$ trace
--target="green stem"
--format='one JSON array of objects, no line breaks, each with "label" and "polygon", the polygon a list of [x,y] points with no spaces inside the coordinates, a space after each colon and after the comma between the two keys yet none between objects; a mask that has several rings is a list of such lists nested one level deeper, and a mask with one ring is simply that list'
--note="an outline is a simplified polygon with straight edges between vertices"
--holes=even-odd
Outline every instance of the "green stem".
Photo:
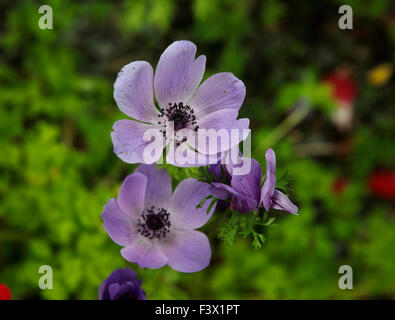
[{"label": "green stem", "polygon": [[275,145],[275,144],[285,136],[304,119],[310,110],[310,105],[307,100],[303,99],[297,103],[298,105],[291,114],[288,115],[287,118],[270,132],[258,147],[259,150],[263,149],[264,150]]}]

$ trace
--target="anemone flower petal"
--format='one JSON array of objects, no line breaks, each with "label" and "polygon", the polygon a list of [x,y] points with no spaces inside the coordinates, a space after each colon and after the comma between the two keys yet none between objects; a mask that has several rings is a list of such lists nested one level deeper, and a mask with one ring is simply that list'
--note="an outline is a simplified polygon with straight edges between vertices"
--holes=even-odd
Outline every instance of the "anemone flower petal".
[{"label": "anemone flower petal", "polygon": [[196,90],[204,75],[206,58],[205,56],[200,56],[195,60],[196,51],[197,51],[196,45],[189,41],[182,40],[174,42],[163,52],[160,58],[155,72],[154,85],[155,94],[158,102],[161,108],[166,108],[170,104],[183,102],[185,105]]},{"label": "anemone flower petal", "polygon": [[154,123],[156,120],[159,113],[156,108],[153,101],[153,70],[150,64],[144,61],[135,61],[124,66],[119,73],[114,85],[114,98],[122,112],[132,118],[149,123]]},{"label": "anemone flower petal", "polygon": [[168,265],[172,268],[180,272],[196,272],[205,268],[209,265],[211,258],[211,249],[209,241],[207,237],[204,233],[194,230],[175,230],[166,242],[162,244],[162,247],[165,252],[168,259]]},{"label": "anemone flower petal", "polygon": [[236,210],[241,213],[247,213],[255,211],[258,207],[258,203],[255,199],[248,197],[232,197],[230,207],[232,210]]},{"label": "anemone flower petal", "polygon": [[212,154],[224,152],[239,144],[241,141],[245,140],[250,132],[249,127],[249,119],[244,118],[236,120],[238,113],[238,111],[234,109],[222,109],[206,115],[197,120],[197,122],[199,129],[197,136],[198,140],[191,145],[200,152],[206,154]]},{"label": "anemone flower petal", "polygon": [[216,198],[223,200],[231,197],[231,209],[236,210],[242,213],[253,212],[258,206],[259,202],[255,199],[248,195],[241,194],[230,186],[221,183],[217,183],[213,182],[210,191]]},{"label": "anemone flower petal", "polygon": [[129,268],[121,268],[123,269],[118,269],[112,272],[110,276],[107,278],[107,282],[118,283],[122,283],[133,280],[132,281],[139,285],[141,285],[142,281],[141,279],[137,279],[137,275],[135,271]]},{"label": "anemone flower petal", "polygon": [[298,209],[298,207],[292,203],[289,199],[285,194],[278,190],[275,190],[274,194],[272,199],[273,203],[272,207],[275,209],[287,211],[288,212],[297,215]]},{"label": "anemone flower petal", "polygon": [[180,167],[187,167],[208,166],[206,165],[217,163],[220,156],[219,154],[212,154],[210,155],[197,152],[186,142],[185,142],[176,147],[175,148],[174,143],[170,143],[168,152],[166,156],[166,162],[175,166]]},{"label": "anemone flower petal", "polygon": [[229,72],[215,74],[203,82],[197,90],[196,92],[188,103],[196,112],[199,116],[211,113],[223,109],[233,109],[237,111],[239,110],[244,100],[246,92],[246,88],[243,82]]},{"label": "anemone flower petal", "polygon": [[[226,200],[226,199],[231,197],[232,195],[231,193],[226,190],[226,189],[221,186],[213,186],[213,184],[210,188],[210,191],[212,195],[218,199],[222,200]],[[219,185],[223,185],[222,183],[218,183]]]},{"label": "anemone flower petal", "polygon": [[271,149],[268,149],[265,155],[266,161],[266,179],[263,186],[261,194],[261,202],[262,200],[264,206],[267,211],[271,209],[272,203],[271,199],[274,193],[275,189],[276,177],[275,179],[276,162],[275,155],[274,151],[270,148]]},{"label": "anemone flower petal", "polygon": [[250,197],[256,200],[258,206],[260,202],[261,195],[261,191],[262,169],[260,163],[254,159],[250,159],[244,158],[244,162],[250,161],[250,169],[248,173],[243,175],[232,175],[231,185],[233,189],[239,193]]},{"label": "anemone flower petal", "polygon": [[269,193],[269,181],[266,179],[263,185],[261,192],[261,205],[262,203],[266,211],[268,211],[271,209],[272,205],[271,199]]},{"label": "anemone flower petal", "polygon": [[141,288],[142,280],[137,278],[136,273],[132,269],[126,268],[114,270],[101,284],[98,291],[98,295],[100,300],[146,300],[145,293],[143,289]]},{"label": "anemone flower petal", "polygon": [[210,190],[214,196],[215,196],[220,199],[224,200],[228,198],[229,197],[235,196],[236,197],[242,197],[244,196],[240,194],[230,186],[227,185],[222,183],[214,182],[210,184],[213,186],[210,189]]},{"label": "anemone flower petal", "polygon": [[210,195],[210,185],[192,178],[188,178],[180,182],[174,192],[169,202],[169,211],[172,215],[172,223],[178,228],[182,228],[195,229],[200,227],[207,223],[207,222],[211,217],[215,208],[214,204],[209,213],[206,212],[212,200],[208,200],[203,204],[202,208],[197,208],[200,202],[206,197]]},{"label": "anemone flower petal", "polygon": [[158,207],[164,205],[165,207],[172,194],[172,189],[171,178],[169,174],[166,169],[157,170],[154,165],[150,165],[142,164],[136,168],[135,172],[139,172],[147,177],[147,181],[145,201],[145,209],[153,205]]},{"label": "anemone flower petal", "polygon": [[143,240],[138,243],[132,246],[128,246],[122,249],[121,250],[121,254],[127,261],[136,263],[142,268],[149,268],[156,269],[162,267],[167,264],[168,260],[162,249],[153,242],[145,240]]},{"label": "anemone flower petal", "polygon": [[114,152],[122,161],[129,163],[152,163],[157,161],[161,157],[161,152],[156,152],[152,155],[144,152],[148,150],[156,150],[158,147],[160,151],[164,148],[164,143],[162,135],[157,127],[153,125],[143,123],[136,121],[123,119],[114,123],[113,128],[113,132],[111,132],[111,136],[114,148]]},{"label": "anemone flower petal", "polygon": [[104,219],[104,227],[107,232],[113,241],[119,245],[124,246],[130,245],[136,242],[139,236],[135,227],[135,220],[129,216],[126,215],[119,207],[115,199],[110,199],[106,204],[103,211],[102,216],[103,221]]},{"label": "anemone flower petal", "polygon": [[126,215],[137,218],[141,214],[144,209],[146,188],[147,184],[147,177],[140,173],[136,172],[136,173],[131,174],[125,179],[120,188],[117,200],[117,203],[119,207]]}]

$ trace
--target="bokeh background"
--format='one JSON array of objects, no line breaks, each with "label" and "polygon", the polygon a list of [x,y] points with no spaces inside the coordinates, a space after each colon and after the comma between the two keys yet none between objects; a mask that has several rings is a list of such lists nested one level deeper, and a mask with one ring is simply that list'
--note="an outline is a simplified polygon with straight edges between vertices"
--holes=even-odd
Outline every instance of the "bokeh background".
[{"label": "bokeh background", "polygon": [[[1,0],[0,5],[0,281],[10,288],[14,299],[97,299],[97,287],[116,268],[128,266],[137,271],[149,299],[371,299],[395,297],[394,158],[394,117],[395,97],[393,69],[395,58],[395,8],[392,0],[363,1],[235,0],[65,1],[31,1]],[[266,243],[259,251],[251,248],[251,239],[238,239],[233,246],[218,239],[218,231],[225,218],[219,212],[203,229],[210,237],[213,253],[212,264],[203,271],[193,274],[181,274],[167,267],[157,270],[142,269],[123,260],[119,253],[120,247],[111,241],[102,226],[101,213],[106,200],[116,196],[123,178],[134,170],[134,166],[123,163],[113,154],[110,133],[113,122],[124,117],[112,97],[114,79],[122,66],[134,60],[146,60],[155,66],[162,52],[172,41],[186,39],[197,43],[198,53],[207,55],[207,76],[217,72],[230,71],[245,82],[248,92],[239,116],[251,118],[253,156],[265,166],[264,155],[267,147],[272,146],[277,154],[279,174],[286,175],[291,185],[291,197],[300,209],[300,216],[293,216],[280,212],[271,213],[276,219],[274,226],[268,228]],[[54,30],[40,30],[38,7],[47,3],[53,7]],[[354,290],[339,290],[339,267],[344,264],[352,266],[354,273]],[[54,271],[54,290],[40,290],[38,268],[42,265],[51,265]],[[338,9],[344,3],[353,7],[353,30],[340,30]],[[175,183],[197,171],[176,169],[172,171]]]}]

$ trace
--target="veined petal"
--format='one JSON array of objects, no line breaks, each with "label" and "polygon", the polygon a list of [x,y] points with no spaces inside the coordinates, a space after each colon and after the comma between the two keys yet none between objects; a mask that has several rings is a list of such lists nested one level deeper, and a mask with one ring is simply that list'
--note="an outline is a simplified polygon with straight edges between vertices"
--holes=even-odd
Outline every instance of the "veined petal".
[{"label": "veined petal", "polygon": [[153,103],[153,70],[150,64],[144,61],[135,61],[124,66],[119,73],[114,85],[114,98],[122,112],[132,118],[145,122],[154,123],[157,118],[158,112]]},{"label": "veined petal", "polygon": [[176,188],[169,202],[169,212],[171,212],[171,222],[178,228],[183,228],[194,229],[199,228],[205,224],[211,217],[215,208],[214,204],[209,213],[206,212],[212,200],[207,200],[201,208],[197,208],[200,202],[206,197],[210,195],[210,185],[192,178],[188,178],[180,182]]},{"label": "veined petal", "polygon": [[198,122],[199,128],[204,129],[217,129],[215,130],[224,129],[229,129],[234,128],[234,124],[238,115],[238,111],[233,109],[225,109],[219,110],[205,115],[197,120]]},{"label": "veined petal", "polygon": [[245,140],[250,132],[249,128],[249,119],[242,119],[236,120],[238,112],[233,109],[223,109],[204,116],[196,121],[199,126],[199,130],[197,134],[197,138],[193,145],[199,152],[206,154],[212,154],[224,152],[229,150],[240,143],[243,140]]},{"label": "veined petal", "polygon": [[231,209],[236,210],[242,213],[245,213],[253,211],[257,208],[259,202],[250,196],[248,195],[241,194],[230,186],[221,183],[217,183],[213,182],[210,191],[213,195],[219,199],[224,200],[231,196]]},{"label": "veined petal", "polygon": [[135,227],[136,223],[135,219],[125,214],[119,207],[115,199],[110,199],[106,204],[103,211],[102,216],[104,223],[104,227],[107,232],[113,241],[119,245],[126,246],[136,242],[139,236]]},{"label": "veined petal", "polygon": [[276,162],[275,155],[274,151],[270,148],[271,149],[268,149],[265,155],[266,161],[266,179],[262,189],[261,196],[261,202],[262,200],[264,206],[267,211],[271,209],[272,203],[271,199],[274,193],[275,189],[276,177],[275,179]]},{"label": "veined petal", "polygon": [[197,90],[196,92],[188,103],[195,111],[198,116],[208,114],[223,109],[233,109],[237,111],[239,110],[244,100],[246,92],[246,88],[243,82],[229,72],[215,74],[203,82]]},{"label": "veined petal", "polygon": [[269,194],[269,183],[268,179],[266,179],[262,188],[261,193],[261,205],[262,203],[266,211],[268,211],[271,209],[272,205],[271,198]]},{"label": "veined petal", "polygon": [[121,254],[127,261],[136,263],[142,268],[149,268],[156,269],[162,267],[167,264],[168,259],[156,241],[142,240],[134,245],[125,247],[121,250]]},{"label": "veined petal", "polygon": [[258,207],[258,202],[254,199],[250,197],[245,196],[243,197],[232,197],[230,207],[232,210],[236,210],[241,213],[247,213],[255,211]]},{"label": "veined petal", "polygon": [[[126,163],[147,163],[148,159],[150,163],[156,162],[161,157],[161,152],[157,152],[149,156],[145,155],[144,151],[149,148],[153,150],[157,148],[161,151],[164,147],[164,143],[162,135],[159,131],[158,127],[150,124],[147,124],[132,120],[123,119],[114,123],[113,128],[113,132],[111,132],[111,136],[115,154]],[[155,140],[151,140],[145,141],[144,135],[149,132],[151,133],[148,137]]]},{"label": "veined petal", "polygon": [[244,158],[244,161],[250,161],[250,169],[248,173],[243,175],[232,175],[231,185],[233,189],[239,193],[250,197],[256,200],[257,206],[260,203],[261,193],[262,169],[260,163],[254,159],[250,159]]},{"label": "veined petal", "polygon": [[274,209],[283,210],[293,214],[297,215],[298,209],[298,207],[292,203],[289,199],[285,194],[278,190],[275,190],[274,194],[272,198],[273,205],[272,206]]},{"label": "veined petal", "polygon": [[200,271],[209,265],[211,258],[211,249],[209,241],[207,237],[204,233],[194,230],[174,230],[169,236],[166,242],[161,243],[163,249],[168,259],[168,265],[175,270],[181,272],[187,272],[187,273]]},{"label": "veined petal", "polygon": [[222,200],[226,200],[228,198],[232,196],[232,194],[227,191],[226,188],[223,188],[224,184],[220,183],[215,183],[218,185],[213,185],[210,187],[210,191],[212,195],[218,199]]},{"label": "veined petal", "polygon": [[228,198],[229,197],[235,196],[236,197],[242,197],[244,196],[240,194],[230,186],[227,185],[222,183],[213,182],[211,185],[212,185],[212,189],[211,187],[210,190],[214,196],[215,196],[220,199],[224,200]]},{"label": "veined petal", "polygon": [[144,209],[146,189],[147,183],[147,177],[140,173],[136,172],[131,174],[125,179],[120,188],[117,200],[117,203],[120,209],[127,215],[137,218],[140,216]]},{"label": "veined petal", "polygon": [[175,166],[180,167],[187,167],[208,166],[206,165],[217,163],[220,156],[220,154],[213,154],[209,155],[207,154],[203,154],[192,149],[188,144],[189,143],[184,142],[179,146],[175,148],[174,143],[170,143],[168,152],[166,156],[166,162]]},{"label": "veined petal", "polygon": [[196,90],[204,75],[206,58],[205,56],[200,56],[195,60],[196,51],[197,51],[196,45],[189,41],[175,41],[162,53],[157,66],[154,81],[154,86],[156,98],[159,104],[163,108],[167,108],[170,102],[172,104],[182,102],[186,104]]},{"label": "veined petal", "polygon": [[171,178],[168,172],[164,168],[160,170],[155,167],[155,165],[150,165],[142,164],[137,167],[135,171],[145,175],[147,178],[147,185],[145,195],[145,209],[153,205],[157,207],[161,207],[166,205],[170,198],[172,193],[172,189]]}]

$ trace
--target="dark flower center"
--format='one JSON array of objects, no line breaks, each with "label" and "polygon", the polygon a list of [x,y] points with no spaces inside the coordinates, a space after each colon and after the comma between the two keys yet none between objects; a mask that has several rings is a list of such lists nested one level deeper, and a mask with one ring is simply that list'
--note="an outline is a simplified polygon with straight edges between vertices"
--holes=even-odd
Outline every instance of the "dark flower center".
[{"label": "dark flower center", "polygon": [[[174,127],[175,131],[177,131],[186,128],[188,125],[196,125],[196,116],[194,115],[194,111],[191,107],[180,102],[181,103],[169,103],[169,106],[165,109],[160,109],[159,117],[166,117],[168,121],[174,121]],[[195,126],[193,130],[197,131],[199,127]],[[163,124],[160,120],[157,124]]]},{"label": "dark flower center", "polygon": [[138,232],[144,236],[150,239],[154,239],[155,238],[159,239],[165,237],[169,233],[171,224],[169,220],[169,213],[163,208],[155,208],[155,206],[152,206],[142,214],[140,219],[138,221]]},{"label": "dark flower center", "polygon": [[146,224],[150,230],[158,230],[164,227],[165,226],[162,215],[157,214],[148,214],[146,217]]},{"label": "dark flower center", "polygon": [[174,121],[174,126],[175,130],[179,130],[185,128],[188,123],[188,120],[187,115],[185,112],[181,111],[176,111],[170,116],[169,121]]}]

